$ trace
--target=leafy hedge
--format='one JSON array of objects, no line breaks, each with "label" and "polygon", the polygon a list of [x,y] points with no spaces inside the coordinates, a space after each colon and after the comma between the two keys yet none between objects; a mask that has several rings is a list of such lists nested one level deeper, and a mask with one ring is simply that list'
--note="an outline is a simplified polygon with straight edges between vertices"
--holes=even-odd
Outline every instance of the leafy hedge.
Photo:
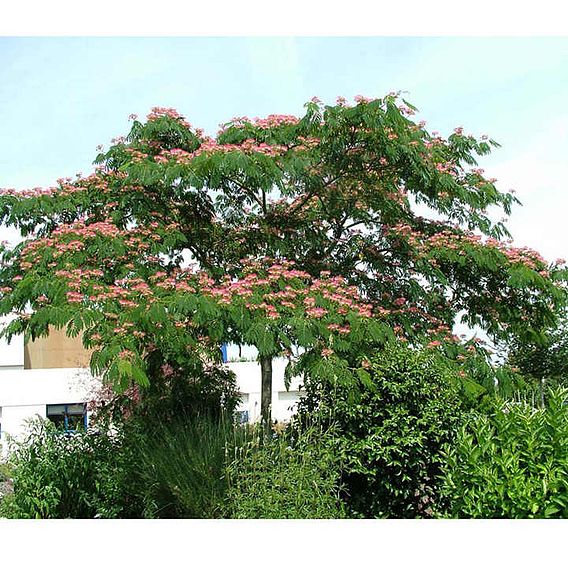
[{"label": "leafy hedge", "polygon": [[463,518],[567,518],[568,511],[568,389],[556,389],[548,392],[545,408],[536,408],[529,402],[506,403],[496,408],[491,415],[476,414],[460,429],[455,443],[445,447],[441,492],[450,505],[448,516]]}]

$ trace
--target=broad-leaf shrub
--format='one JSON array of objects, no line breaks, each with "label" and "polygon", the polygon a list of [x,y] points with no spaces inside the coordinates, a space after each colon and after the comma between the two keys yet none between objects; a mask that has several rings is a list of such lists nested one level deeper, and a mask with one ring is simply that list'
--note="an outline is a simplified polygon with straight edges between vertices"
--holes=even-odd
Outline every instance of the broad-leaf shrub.
[{"label": "broad-leaf shrub", "polygon": [[266,439],[262,430],[258,429],[248,443],[236,449],[233,460],[229,463],[226,472],[228,488],[226,504],[226,516],[233,518],[276,519],[346,518],[346,511],[340,497],[340,469],[329,444],[330,432],[312,426],[301,430],[291,427]]},{"label": "broad-leaf shrub", "polygon": [[489,415],[476,414],[460,429],[455,444],[446,446],[444,456],[442,493],[447,499],[450,506],[449,515],[453,517],[468,518],[567,518],[568,511],[568,389],[549,390],[545,408],[539,408],[530,402],[505,403]]},{"label": "broad-leaf shrub", "polygon": [[133,466],[129,452],[125,451],[119,434],[97,433],[78,433],[70,435],[58,431],[51,423],[40,420],[30,422],[28,439],[14,445],[11,456],[14,494],[11,498],[9,513],[13,518],[110,518],[139,516],[136,499],[129,493],[129,473]]},{"label": "broad-leaf shrub", "polygon": [[366,368],[360,368],[361,386],[357,393],[325,384],[308,388],[308,394],[300,404],[300,415],[335,423],[333,443],[336,458],[341,463],[346,500],[352,515],[367,517],[428,517],[433,515],[435,506],[439,506],[437,494],[437,480],[442,462],[440,451],[443,445],[451,441],[462,418],[462,404],[457,379],[433,353],[390,345],[386,350],[373,356]]}]

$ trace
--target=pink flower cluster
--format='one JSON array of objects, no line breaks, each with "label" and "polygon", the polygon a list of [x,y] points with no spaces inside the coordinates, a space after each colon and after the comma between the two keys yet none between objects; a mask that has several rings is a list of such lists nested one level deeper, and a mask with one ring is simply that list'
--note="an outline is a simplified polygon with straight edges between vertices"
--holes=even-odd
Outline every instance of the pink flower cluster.
[{"label": "pink flower cluster", "polygon": [[253,121],[254,126],[261,128],[270,128],[277,127],[283,125],[294,125],[298,123],[299,119],[295,116],[291,115],[271,114],[265,118],[261,118],[255,117]]},{"label": "pink flower cluster", "polygon": [[141,151],[134,148],[129,147],[124,150],[132,157],[132,161],[135,163],[139,163],[146,159],[149,155],[146,153]]},{"label": "pink flower cluster", "polygon": [[[151,278],[156,287],[166,289],[192,293],[197,289],[202,293],[215,299],[222,305],[229,305],[235,302],[243,302],[248,309],[262,310],[269,319],[278,319],[287,310],[300,310],[308,316],[318,319],[332,313],[344,315],[351,311],[356,313],[361,317],[371,317],[372,309],[370,305],[362,303],[356,287],[346,285],[341,277],[330,278],[328,273],[322,273],[321,278],[313,278],[305,272],[294,268],[293,263],[284,261],[270,263],[269,259],[247,263],[244,276],[238,279],[226,278],[219,283],[212,280],[207,274],[179,270],[169,276],[162,272],[156,274]],[[316,304],[320,302],[327,302],[327,308]]]},{"label": "pink flower cluster", "polygon": [[0,196],[10,196],[28,198],[35,198],[43,196],[50,196],[57,191],[57,188],[42,188],[38,187],[33,189],[23,190],[17,190],[13,188],[6,188],[0,189]]},{"label": "pink flower cluster", "polygon": [[407,116],[411,116],[415,114],[415,111],[409,107],[405,105],[400,105],[399,107],[400,113]]},{"label": "pink flower cluster", "polygon": [[[78,251],[84,249],[84,243],[83,239],[92,238],[98,235],[105,236],[114,237],[118,235],[120,231],[116,226],[109,222],[101,222],[86,225],[82,220],[70,225],[63,225],[55,230],[50,237],[32,240],[27,243],[22,251],[22,268],[27,269],[31,268],[31,263],[37,262],[40,258],[42,249],[49,248],[55,248],[54,257],[58,257],[69,251]],[[60,239],[62,237],[68,237],[71,236],[71,240]]]},{"label": "pink flower cluster", "polygon": [[400,224],[389,228],[389,233],[406,239],[409,244],[415,248],[419,256],[427,256],[430,251],[437,249],[445,249],[457,251],[461,254],[467,254],[469,248],[488,248],[501,252],[511,264],[519,263],[546,276],[543,272],[546,265],[544,258],[537,252],[527,247],[515,248],[504,242],[493,238],[484,238],[471,232],[445,229],[433,235],[429,235],[413,230],[408,224]]},{"label": "pink flower cluster", "polygon": [[455,166],[452,162],[445,162],[441,163],[436,163],[435,166],[436,170],[440,173],[443,173],[453,175],[457,173]]},{"label": "pink flower cluster", "polygon": [[314,137],[307,137],[299,136],[297,140],[300,144],[295,148],[300,150],[309,149],[316,147],[321,143],[321,139]]},{"label": "pink flower cluster", "polygon": [[70,225],[62,225],[51,234],[54,236],[70,235],[75,235],[82,238],[93,238],[98,236],[115,237],[119,235],[121,230],[110,220],[93,223],[87,225],[84,221],[78,221]]},{"label": "pink flower cluster", "polygon": [[183,116],[176,110],[172,108],[158,107],[153,107],[150,112],[147,116],[147,121],[154,121],[160,118],[164,117],[168,117],[176,120],[185,127],[189,128],[192,126],[187,122],[185,121]]},{"label": "pink flower cluster", "polygon": [[354,97],[354,101],[358,104],[364,103],[368,103],[372,101],[373,99],[360,95],[357,95]]},{"label": "pink flower cluster", "polygon": [[[121,230],[108,219],[104,221],[88,224],[84,221],[78,221],[72,224],[62,226],[57,229],[48,237],[29,241],[22,250],[21,267],[26,270],[41,260],[46,249],[52,249],[51,253],[54,259],[58,258],[69,252],[79,251],[84,249],[89,239],[98,238],[122,239],[125,246],[137,253],[148,250],[152,245],[147,241],[159,241],[162,237],[154,230],[160,225],[155,222],[150,223],[148,227],[140,227]],[[164,231],[175,230],[180,226],[176,223],[162,226]],[[122,260],[126,259],[117,257],[113,260]]]},{"label": "pink flower cluster", "polygon": [[236,152],[234,151],[242,152],[249,155],[255,153],[270,156],[278,156],[283,154],[289,149],[285,146],[279,145],[271,145],[264,143],[259,143],[252,139],[248,139],[239,144],[219,144],[214,140],[208,137],[201,145],[198,149],[192,152],[188,152],[180,149],[165,150],[153,159],[159,163],[166,163],[171,160],[181,164],[188,164],[195,158],[203,154]]},{"label": "pink flower cluster", "polygon": [[295,115],[272,114],[264,118],[255,117],[253,120],[246,116],[238,117],[233,117],[227,124],[221,124],[217,135],[219,136],[225,132],[230,128],[242,128],[248,126],[253,126],[257,128],[266,129],[278,127],[284,125],[295,125],[300,121]]}]

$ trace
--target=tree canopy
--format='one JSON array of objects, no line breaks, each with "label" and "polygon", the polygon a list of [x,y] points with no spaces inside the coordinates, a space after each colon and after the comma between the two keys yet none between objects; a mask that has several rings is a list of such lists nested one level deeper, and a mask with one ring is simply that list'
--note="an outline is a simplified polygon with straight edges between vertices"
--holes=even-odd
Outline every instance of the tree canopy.
[{"label": "tree canopy", "polygon": [[338,365],[343,353],[370,338],[377,342],[391,339],[437,347],[460,341],[451,332],[457,317],[486,330],[493,337],[538,341],[565,300],[563,261],[549,263],[533,250],[513,247],[503,221],[492,221],[499,212],[509,215],[517,200],[511,192],[500,192],[475,161],[499,144],[485,136],[476,138],[457,127],[446,139],[413,119],[416,109],[393,93],[377,100],[357,97],[353,105],[340,97],[333,106],[314,99],[306,104],[305,116],[273,115],[263,118],[234,117],[213,137],[194,127],[174,109],[154,108],[144,122],[134,117],[130,133],[97,156],[93,174],[58,180],[53,188],[20,191],[4,189],[0,196],[0,222],[20,229],[23,239],[15,248],[2,247],[0,275],[0,313],[18,315],[3,331],[7,337],[23,332],[29,339],[48,333],[49,326],[66,327],[71,334],[83,333],[85,345],[94,348],[93,367],[124,387],[132,381],[148,384],[148,358],[158,358],[160,372],[168,374],[190,367],[196,372],[218,361],[218,343],[229,340],[257,345],[261,357],[270,358],[300,346],[307,360]]}]

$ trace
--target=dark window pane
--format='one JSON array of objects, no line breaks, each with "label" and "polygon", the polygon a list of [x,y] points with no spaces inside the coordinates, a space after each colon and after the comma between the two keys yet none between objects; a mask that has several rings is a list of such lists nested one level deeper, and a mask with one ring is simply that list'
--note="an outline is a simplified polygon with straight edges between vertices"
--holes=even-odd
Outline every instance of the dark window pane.
[{"label": "dark window pane", "polygon": [[83,416],[75,415],[71,415],[73,416],[68,416],[67,427],[68,430],[79,430],[84,429],[84,420]]},{"label": "dark window pane", "polygon": [[84,429],[85,425],[86,407],[84,403],[74,403],[70,404],[66,404],[46,405],[46,414],[48,419],[55,424],[58,429],[65,431],[74,431]]},{"label": "dark window pane", "polygon": [[67,406],[63,404],[59,404],[57,405],[47,405],[46,413],[48,417],[52,416],[59,415],[63,416],[65,412],[65,406]]},{"label": "dark window pane", "polygon": [[65,425],[64,416],[62,415],[50,415],[48,417],[51,422],[55,424],[58,429],[65,429]]},{"label": "dark window pane", "polygon": [[82,416],[84,414],[85,410],[84,404],[70,404],[68,405],[67,406],[67,414],[70,415],[80,415]]}]

